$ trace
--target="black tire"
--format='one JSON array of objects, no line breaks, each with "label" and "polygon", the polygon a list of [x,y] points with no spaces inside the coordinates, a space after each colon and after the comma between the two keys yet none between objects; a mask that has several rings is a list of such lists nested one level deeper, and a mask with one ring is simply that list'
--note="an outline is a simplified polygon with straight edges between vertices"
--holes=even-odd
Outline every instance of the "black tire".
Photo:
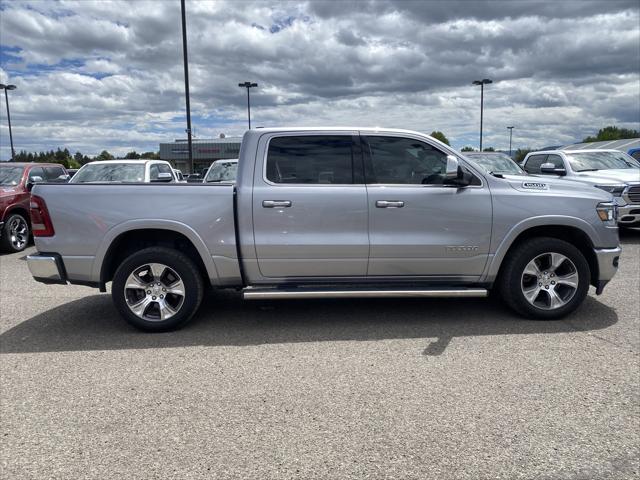
[{"label": "black tire", "polygon": [[[0,249],[5,252],[16,253],[24,250],[28,246],[30,235],[30,231],[29,220],[22,215],[14,212],[7,217],[3,226],[0,239]],[[13,233],[12,230],[16,224],[16,222],[19,222],[21,233],[20,237],[22,240],[18,239]]]},{"label": "black tire", "polygon": [[[506,304],[515,311],[526,318],[538,320],[550,320],[562,318],[577,309],[587,295],[590,282],[590,272],[589,265],[583,254],[576,247],[569,243],[555,238],[541,237],[527,240],[514,248],[505,260],[498,282],[499,291]],[[550,252],[562,254],[573,263],[578,277],[578,281],[572,297],[561,307],[550,309],[544,309],[530,303],[525,296],[522,286],[524,270],[531,261],[539,256]]]},{"label": "black tire", "polygon": [[[204,288],[204,281],[195,263],[186,255],[174,249],[162,247],[151,247],[139,251],[126,258],[116,270],[112,284],[112,298],[119,312],[127,322],[139,329],[150,332],[162,332],[178,329],[188,322],[197,311],[202,301]],[[161,264],[176,272],[184,286],[184,294],[183,299],[175,314],[164,320],[157,319],[149,320],[136,315],[129,306],[127,295],[131,294],[130,290],[125,294],[125,287],[128,277],[143,266],[154,263]]]}]

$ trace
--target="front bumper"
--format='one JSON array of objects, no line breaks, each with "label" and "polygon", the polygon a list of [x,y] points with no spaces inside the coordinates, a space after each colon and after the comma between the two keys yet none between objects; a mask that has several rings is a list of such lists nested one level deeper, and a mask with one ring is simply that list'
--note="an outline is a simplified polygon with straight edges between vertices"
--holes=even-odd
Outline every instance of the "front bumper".
[{"label": "front bumper", "polygon": [[45,254],[39,253],[37,254],[27,256],[27,262],[29,270],[36,281],[48,284],[67,284],[65,269],[61,257],[57,254]]},{"label": "front bumper", "polygon": [[617,271],[621,250],[620,246],[615,248],[605,249],[597,249],[595,250],[598,266],[598,278],[596,282],[596,294],[600,295],[606,285],[613,277]]},{"label": "front bumper", "polygon": [[626,205],[617,207],[618,213],[618,224],[623,226],[628,224],[632,224],[640,221],[640,204],[628,204]]}]

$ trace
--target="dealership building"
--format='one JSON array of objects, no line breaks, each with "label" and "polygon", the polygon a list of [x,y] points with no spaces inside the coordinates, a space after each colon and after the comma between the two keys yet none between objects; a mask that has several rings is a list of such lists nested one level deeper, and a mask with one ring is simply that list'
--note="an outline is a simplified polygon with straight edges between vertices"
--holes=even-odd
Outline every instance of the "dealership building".
[{"label": "dealership building", "polygon": [[[192,149],[194,168],[196,174],[206,169],[216,160],[238,158],[239,154],[242,137],[222,137],[215,139],[192,139]],[[188,159],[188,140],[177,139],[173,143],[160,143],[160,159],[169,161],[175,168],[180,170],[185,174],[192,173]]]}]

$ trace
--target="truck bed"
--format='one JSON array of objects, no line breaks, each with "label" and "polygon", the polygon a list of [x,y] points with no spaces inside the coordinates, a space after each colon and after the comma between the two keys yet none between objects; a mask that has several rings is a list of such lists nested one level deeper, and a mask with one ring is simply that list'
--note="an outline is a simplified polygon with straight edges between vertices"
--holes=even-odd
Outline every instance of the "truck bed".
[{"label": "truck bed", "polygon": [[128,231],[140,229],[171,229],[187,237],[200,253],[210,278],[218,285],[233,285],[241,283],[236,244],[233,185],[189,184],[152,184],[40,184],[35,186],[32,193],[44,198],[55,229],[54,237],[38,237],[35,244],[40,252],[55,252],[62,257],[68,279],[72,281],[98,283],[103,260],[112,242],[120,235]]}]

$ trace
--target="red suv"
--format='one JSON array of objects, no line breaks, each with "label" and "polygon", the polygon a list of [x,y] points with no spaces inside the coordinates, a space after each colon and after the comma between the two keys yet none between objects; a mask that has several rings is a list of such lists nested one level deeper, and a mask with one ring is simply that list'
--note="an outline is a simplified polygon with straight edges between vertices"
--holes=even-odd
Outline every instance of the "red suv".
[{"label": "red suv", "polygon": [[43,182],[64,182],[68,181],[68,175],[64,167],[58,164],[0,162],[0,250],[11,252],[18,252],[24,250],[28,244],[30,228],[29,214],[30,206],[30,191],[34,183]]}]

